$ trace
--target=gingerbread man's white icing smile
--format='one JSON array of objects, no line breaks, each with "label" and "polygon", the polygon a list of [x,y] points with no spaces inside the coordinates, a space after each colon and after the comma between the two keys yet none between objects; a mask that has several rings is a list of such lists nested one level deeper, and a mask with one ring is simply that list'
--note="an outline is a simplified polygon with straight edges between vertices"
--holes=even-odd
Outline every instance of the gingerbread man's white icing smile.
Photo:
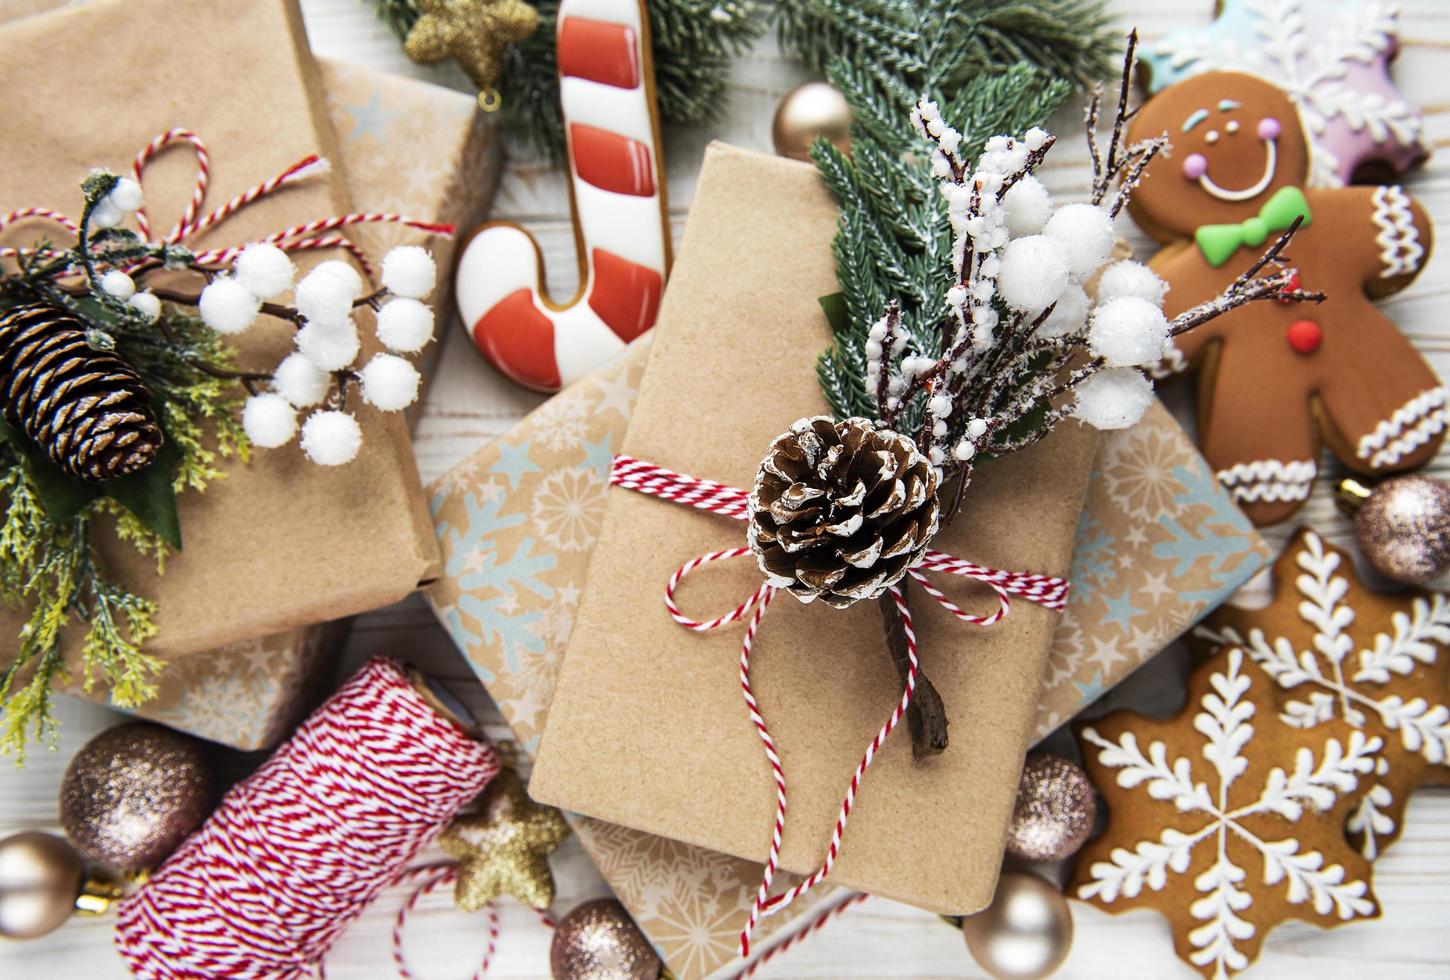
[{"label": "gingerbread man's white icing smile", "polygon": [[[1258,181],[1245,188],[1233,189],[1221,187],[1208,176],[1209,161],[1202,153],[1194,153],[1185,158],[1182,169],[1185,178],[1197,182],[1206,193],[1220,200],[1234,202],[1252,199],[1267,189],[1273,179],[1278,164],[1277,141],[1282,130],[1278,119],[1271,117],[1260,118],[1255,134],[1264,143],[1266,154],[1264,171]],[[1209,119],[1208,109],[1199,109],[1188,116],[1181,128],[1185,134]],[[1239,128],[1239,121],[1230,119],[1224,126],[1224,132],[1229,136],[1237,135]],[[1205,141],[1210,145],[1217,144],[1222,137],[1218,130],[1210,130],[1205,135]],[[1238,103],[1226,100],[1217,107],[1222,112],[1230,112],[1240,107]]]}]

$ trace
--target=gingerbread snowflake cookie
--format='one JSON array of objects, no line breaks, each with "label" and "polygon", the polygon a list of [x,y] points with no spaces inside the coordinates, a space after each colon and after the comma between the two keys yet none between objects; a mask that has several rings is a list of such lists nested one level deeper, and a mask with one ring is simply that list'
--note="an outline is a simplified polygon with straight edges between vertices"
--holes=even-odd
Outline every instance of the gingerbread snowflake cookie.
[{"label": "gingerbread snowflake cookie", "polygon": [[1345,824],[1350,840],[1371,861],[1401,833],[1406,802],[1432,768],[1450,773],[1450,596],[1419,591],[1387,596],[1369,592],[1355,573],[1349,555],[1326,544],[1315,532],[1303,529],[1277,561],[1274,572],[1276,592],[1272,605],[1255,611],[1223,607],[1193,631],[1199,645],[1238,645],[1271,677],[1277,688],[1273,706],[1285,724],[1308,731],[1338,731],[1345,724],[1382,744],[1375,754],[1373,773],[1364,780]]},{"label": "gingerbread snowflake cookie", "polygon": [[1179,30],[1148,46],[1142,60],[1149,77],[1148,90],[1154,94],[1190,76],[1211,71],[1238,71],[1257,75],[1282,88],[1299,108],[1311,146],[1309,186],[1338,187],[1369,174],[1400,175],[1427,158],[1422,112],[1399,93],[1389,75],[1389,64],[1398,52],[1398,9],[1386,0],[1218,0],[1215,21],[1207,28]]},{"label": "gingerbread snowflake cookie", "polygon": [[1158,722],[1121,710],[1077,730],[1086,768],[1107,803],[1110,816],[1106,831],[1081,851],[1068,893],[1111,912],[1151,906],[1170,919],[1178,955],[1207,977],[1225,977],[1244,970],[1257,956],[1270,929],[1286,920],[1298,919],[1326,927],[1379,915],[1370,886],[1370,864],[1345,841],[1342,827],[1356,788],[1373,771],[1380,740],[1339,722],[1308,730],[1285,725],[1275,716],[1273,682],[1237,648],[1224,648],[1192,675],[1187,706],[1178,717]]},{"label": "gingerbread snowflake cookie", "polygon": [[1261,303],[1243,307],[1177,339],[1167,366],[1199,372],[1198,414],[1203,455],[1256,524],[1282,521],[1302,505],[1317,474],[1321,443],[1358,473],[1387,473],[1415,468],[1430,460],[1444,436],[1448,393],[1422,357],[1372,301],[1406,286],[1427,263],[1432,229],[1425,211],[1399,187],[1306,188],[1309,152],[1295,106],[1286,94],[1257,76],[1218,72],[1189,78],[1152,98],[1133,122],[1130,139],[1169,132],[1175,153],[1155,159],[1129,205],[1136,222],[1166,246],[1149,264],[1170,286],[1164,310],[1170,317],[1214,296],[1252,266],[1264,244],[1299,220],[1302,224],[1288,251],[1304,289],[1328,294],[1323,304]]}]

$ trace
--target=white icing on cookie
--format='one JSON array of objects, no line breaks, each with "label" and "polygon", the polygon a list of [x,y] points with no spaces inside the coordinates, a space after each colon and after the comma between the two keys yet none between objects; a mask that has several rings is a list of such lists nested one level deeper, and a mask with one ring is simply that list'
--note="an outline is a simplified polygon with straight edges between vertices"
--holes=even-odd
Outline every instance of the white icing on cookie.
[{"label": "white icing on cookie", "polygon": [[1259,180],[1248,187],[1236,190],[1221,187],[1212,180],[1206,172],[1198,176],[1198,184],[1208,194],[1218,199],[1229,202],[1238,202],[1252,199],[1266,190],[1272,181],[1277,167],[1277,147],[1276,138],[1263,140],[1266,147],[1265,169]]},{"label": "white icing on cookie", "polygon": [[1380,256],[1383,266],[1379,277],[1388,278],[1417,272],[1424,261],[1425,251],[1419,239],[1410,205],[1410,199],[1399,186],[1380,186],[1373,193],[1374,208],[1371,219],[1379,230],[1375,240],[1380,249]]},{"label": "white icing on cookie", "polygon": [[1395,465],[1406,455],[1428,442],[1445,428],[1447,420],[1447,403],[1450,393],[1444,386],[1437,386],[1414,397],[1394,412],[1390,418],[1382,421],[1372,431],[1361,438],[1357,446],[1357,455],[1375,468]]},{"label": "white icing on cookie", "polygon": [[1312,460],[1285,461],[1273,459],[1261,459],[1248,462],[1242,462],[1217,472],[1216,477],[1237,502],[1277,502],[1300,501],[1307,499],[1317,473],[1317,464]]}]

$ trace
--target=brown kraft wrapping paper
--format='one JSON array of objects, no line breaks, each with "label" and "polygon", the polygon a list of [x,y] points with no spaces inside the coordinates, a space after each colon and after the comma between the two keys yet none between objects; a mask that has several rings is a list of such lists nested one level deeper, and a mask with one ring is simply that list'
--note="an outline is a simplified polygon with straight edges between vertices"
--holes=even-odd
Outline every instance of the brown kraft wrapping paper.
[{"label": "brown kraft wrapping paper", "polygon": [[[740,630],[693,635],[671,621],[660,604],[662,584],[686,559],[743,541],[740,523],[617,489],[611,495],[530,788],[535,798],[604,820],[760,862],[767,856],[775,800],[768,767],[741,701],[737,673]],[[836,288],[830,244],[837,211],[812,167],[716,144],[709,148],[630,427],[620,452],[697,475],[748,488],[766,445],[799,417],[826,412],[813,369],[831,334],[815,298]],[[914,764],[905,733],[890,739],[864,782],[832,881],[942,913],[976,912],[991,898],[1057,614],[1019,600],[1008,619],[989,629],[968,628],[928,601],[913,603],[923,661],[952,718],[951,747],[937,759]],[[753,681],[790,783],[790,808],[780,864],[789,871],[809,873],[823,858],[842,794],[862,751],[900,697],[899,681],[882,648],[881,621],[872,602],[840,612],[780,596],[772,605],[755,642]],[[1066,575],[1096,438],[1069,424],[1032,450],[982,468],[962,514],[935,542],[940,549],[994,567]],[[732,608],[760,582],[752,561],[741,559],[698,576],[678,595],[684,610],[711,616]],[[989,608],[990,592],[952,585],[950,594],[977,608]],[[601,767],[600,753],[628,763]]]},{"label": "brown kraft wrapping paper", "polygon": [[[309,53],[296,5],[278,0],[129,0],[100,0],[20,21],[0,31],[0,56],[13,78],[45,78],[46,85],[0,104],[0,130],[9,135],[0,149],[0,213],[28,205],[77,212],[80,180],[95,165],[125,171],[138,149],[154,136],[177,125],[194,129],[209,144],[211,167],[210,208],[312,153],[339,160],[316,64]],[[397,600],[436,574],[436,551],[403,418],[364,408],[357,413],[364,432],[362,454],[350,465],[329,470],[306,461],[297,446],[256,452],[250,464],[235,463],[204,494],[186,493],[179,498],[185,547],[158,577],[152,565],[102,531],[96,538],[105,559],[133,588],[159,602],[158,634],[147,650],[166,659],[357,613]],[[351,205],[339,174],[302,181],[237,213],[194,244],[209,246],[251,241],[302,221],[346,213]],[[145,192],[153,224],[163,231],[172,225],[191,193],[197,165],[191,153],[175,148],[160,155],[146,173]],[[266,318],[239,340],[241,365],[274,366],[291,347],[291,328]],[[24,223],[6,234],[6,244],[26,244],[52,227]],[[17,616],[0,612],[0,635],[15,635]],[[296,261],[304,268],[329,255],[302,253]],[[370,321],[361,323],[365,346],[373,342]]]},{"label": "brown kraft wrapping paper", "polygon": [[[353,201],[362,208],[401,212],[429,221],[467,226],[481,219],[494,190],[499,154],[495,127],[477,110],[475,97],[424,82],[322,58],[319,62],[332,121],[339,140],[342,168]],[[347,621],[334,621],[240,641],[170,661],[159,678],[157,697],[130,713],[243,751],[269,748],[281,741],[314,701],[347,632]],[[450,267],[453,242],[400,226],[360,227],[357,239],[368,254],[376,255],[397,244],[420,244],[431,248],[441,269]],[[93,701],[107,702],[110,690],[99,684],[85,693],[81,677],[74,675],[58,690]],[[440,325],[437,342],[425,349],[423,358],[435,357],[445,338],[455,332]],[[427,159],[416,159],[419,146],[430,148]]]}]

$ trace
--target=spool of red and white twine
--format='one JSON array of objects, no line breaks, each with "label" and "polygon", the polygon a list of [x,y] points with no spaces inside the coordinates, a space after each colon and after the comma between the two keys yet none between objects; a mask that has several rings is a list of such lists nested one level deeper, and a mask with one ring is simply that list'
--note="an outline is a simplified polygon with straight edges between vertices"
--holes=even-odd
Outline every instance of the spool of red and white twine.
[{"label": "spool of red and white twine", "polygon": [[141,890],[121,905],[115,943],[134,974],[144,980],[178,980],[222,976],[246,980],[300,980],[316,976],[331,944],[383,889],[404,875],[407,864],[498,771],[500,762],[492,747],[471,738],[427,703],[396,662],[372,660],[299,728],[259,771],[229,791],[211,818],[171,856]]}]

